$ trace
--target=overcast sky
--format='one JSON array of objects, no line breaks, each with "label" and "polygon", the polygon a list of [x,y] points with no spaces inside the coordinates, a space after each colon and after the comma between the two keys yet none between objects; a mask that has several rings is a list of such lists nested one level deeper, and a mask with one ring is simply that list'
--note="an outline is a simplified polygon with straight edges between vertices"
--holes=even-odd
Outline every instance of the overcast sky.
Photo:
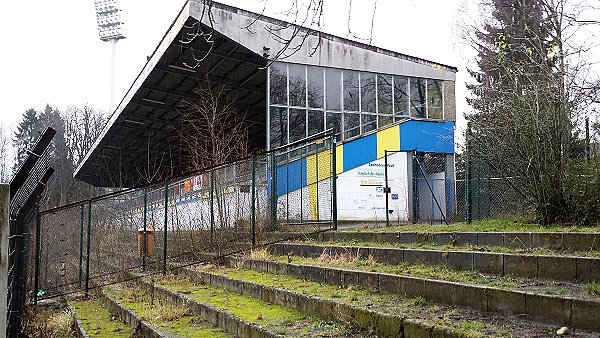
[{"label": "overcast sky", "polygon": [[[68,106],[88,104],[98,109],[107,111],[110,56],[110,45],[99,40],[96,26],[93,0],[29,0],[25,1],[10,1],[4,5],[0,15],[3,48],[0,54],[0,90],[2,101],[0,112],[0,123],[15,125],[27,108],[42,109],[47,103],[59,109],[64,109]],[[468,49],[460,47],[453,32],[460,0],[378,0],[372,42],[377,46],[418,57],[458,67],[457,82],[457,115],[461,116],[468,108],[464,99],[466,92],[463,85],[466,80],[465,64],[470,58]],[[128,36],[117,44],[117,80],[115,102],[119,102],[178,13],[185,1],[181,0],[120,0]],[[348,0],[328,0],[324,12],[324,31],[348,38]],[[370,35],[373,0],[354,0],[351,15],[351,27],[355,35],[366,38]],[[262,11],[264,2],[257,0],[223,0],[222,2],[256,12]],[[269,0],[265,14],[281,18],[285,1]]]}]

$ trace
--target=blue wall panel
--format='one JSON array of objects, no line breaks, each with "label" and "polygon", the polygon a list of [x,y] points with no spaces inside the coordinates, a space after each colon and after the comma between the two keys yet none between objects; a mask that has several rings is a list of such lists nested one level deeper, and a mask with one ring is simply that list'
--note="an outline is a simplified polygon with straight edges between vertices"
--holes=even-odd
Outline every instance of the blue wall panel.
[{"label": "blue wall panel", "polygon": [[306,185],[306,157],[301,160],[294,161],[286,165],[281,166],[277,168],[277,196],[281,196],[298,189]]},{"label": "blue wall panel", "polygon": [[344,144],[343,151],[343,170],[347,171],[372,161],[377,160],[377,134],[371,134],[371,135],[360,138]]},{"label": "blue wall panel", "polygon": [[439,122],[417,121],[408,121],[400,124],[400,150],[405,151],[416,150],[421,152],[454,153],[454,122]]}]

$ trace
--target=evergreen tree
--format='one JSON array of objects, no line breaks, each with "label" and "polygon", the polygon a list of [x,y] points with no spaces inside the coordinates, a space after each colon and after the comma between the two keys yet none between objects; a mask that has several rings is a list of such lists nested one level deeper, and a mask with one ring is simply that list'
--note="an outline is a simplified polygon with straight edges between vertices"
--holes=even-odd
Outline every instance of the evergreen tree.
[{"label": "evergreen tree", "polygon": [[13,146],[15,153],[15,160],[13,169],[13,173],[17,171],[28,156],[28,151],[34,147],[35,143],[42,133],[42,125],[40,121],[39,112],[32,108],[25,111],[20,122],[19,123],[15,132],[13,140]]},{"label": "evergreen tree", "polygon": [[548,10],[544,0],[494,0],[487,3],[493,16],[475,34],[479,70],[470,72],[479,83],[468,86],[473,96],[468,100],[477,113],[469,117],[473,131],[471,148],[473,157],[481,160],[490,166],[495,174],[506,177],[519,178],[509,182],[524,198],[536,220],[545,223],[568,221],[569,215],[565,179],[568,175],[568,164],[573,126],[570,119],[570,102],[564,88],[563,56],[561,41],[557,40],[561,35],[552,24],[554,14]]}]

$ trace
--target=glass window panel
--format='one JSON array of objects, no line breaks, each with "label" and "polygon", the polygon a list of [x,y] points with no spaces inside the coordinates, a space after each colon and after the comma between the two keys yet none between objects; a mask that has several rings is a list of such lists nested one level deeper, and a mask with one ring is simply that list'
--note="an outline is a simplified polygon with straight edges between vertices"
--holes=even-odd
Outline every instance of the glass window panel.
[{"label": "glass window panel", "polygon": [[344,138],[346,139],[351,138],[360,134],[360,114],[358,113],[349,113],[345,112],[344,115]]},{"label": "glass window panel", "polygon": [[359,73],[352,71],[344,71],[343,84],[343,93],[344,111],[359,111]]},{"label": "glass window panel", "polygon": [[362,113],[361,116],[362,128],[362,132],[363,134],[373,130],[377,130],[377,115],[373,114],[368,114]]},{"label": "glass window panel", "polygon": [[308,92],[308,106],[311,108],[323,108],[324,98],[324,80],[323,73],[324,69],[320,67],[308,66],[307,72],[308,78],[307,82]]},{"label": "glass window panel", "polygon": [[410,81],[410,104],[411,110],[410,112],[412,117],[417,117],[426,118],[425,110],[426,104],[426,100],[425,79],[411,78]]},{"label": "glass window panel", "polygon": [[326,107],[328,110],[332,110],[341,111],[341,71],[336,69],[325,68],[326,84]]},{"label": "glass window panel", "polygon": [[361,83],[361,89],[360,93],[361,97],[361,111],[366,112],[371,112],[376,113],[376,78],[375,74],[369,73],[361,73],[360,81]]},{"label": "glass window panel", "polygon": [[406,77],[398,76],[394,76],[394,103],[395,115],[401,115],[408,116],[409,114],[408,86],[408,80]]},{"label": "glass window panel", "polygon": [[289,124],[290,128],[289,135],[289,142],[291,143],[297,141],[306,137],[306,109],[300,109],[290,108],[289,113]]},{"label": "glass window panel", "polygon": [[270,107],[270,148],[275,148],[287,144],[287,108],[277,107]]},{"label": "glass window panel", "polygon": [[342,115],[341,113],[333,112],[326,112],[326,130],[333,129],[334,131],[335,139],[338,141],[342,140],[341,139],[341,131],[342,119]]},{"label": "glass window panel", "polygon": [[392,115],[387,115],[381,114],[377,117],[379,118],[379,123],[378,125],[380,129],[392,123],[393,121]]},{"label": "glass window panel", "polygon": [[287,68],[286,64],[280,63],[273,63],[270,67],[270,104],[276,104],[287,105]]},{"label": "glass window panel", "polygon": [[313,110],[309,110],[308,115],[308,136],[311,136],[320,132],[324,131],[324,113],[323,111]]},{"label": "glass window panel", "polygon": [[392,114],[392,75],[378,75],[377,78],[378,105],[378,114]]},{"label": "glass window panel", "polygon": [[289,72],[289,105],[292,106],[306,107],[306,71],[304,65],[289,64],[288,68]]},{"label": "glass window panel", "polygon": [[443,119],[442,102],[442,85],[440,81],[434,80],[427,80],[427,89],[428,111],[428,118],[435,119]]}]

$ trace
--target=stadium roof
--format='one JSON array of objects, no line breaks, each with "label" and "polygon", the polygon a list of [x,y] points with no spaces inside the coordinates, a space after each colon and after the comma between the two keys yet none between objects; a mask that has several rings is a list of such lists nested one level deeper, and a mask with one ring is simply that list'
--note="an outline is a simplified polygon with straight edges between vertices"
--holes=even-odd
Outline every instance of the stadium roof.
[{"label": "stadium roof", "polygon": [[[266,141],[266,67],[277,52],[283,50],[280,61],[383,73],[432,78],[455,81],[456,68],[383,49],[319,32],[315,32],[254,13],[214,2],[209,6],[198,0],[190,0],[185,5],[110,118],[105,128],[75,172],[75,178],[97,186],[126,187],[139,185],[188,171],[187,156],[181,133],[182,120],[181,113],[182,102],[192,102],[198,99],[195,90],[199,88],[226,88],[228,95],[235,97],[238,106],[251,124],[250,137],[253,148],[264,149]],[[285,48],[286,37],[292,37],[290,45],[300,48]],[[307,34],[291,35],[299,29]],[[274,38],[275,31],[284,39]]]}]

